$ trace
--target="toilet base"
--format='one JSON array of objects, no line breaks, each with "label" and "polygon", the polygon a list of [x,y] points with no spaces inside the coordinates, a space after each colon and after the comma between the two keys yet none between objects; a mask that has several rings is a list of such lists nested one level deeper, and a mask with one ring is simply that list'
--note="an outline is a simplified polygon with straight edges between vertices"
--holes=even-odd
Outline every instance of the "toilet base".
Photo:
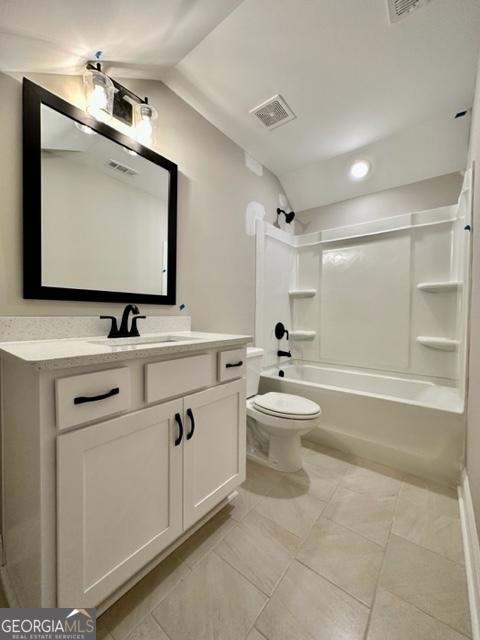
[{"label": "toilet base", "polygon": [[[247,458],[252,461],[276,470],[280,472],[295,472],[303,469],[303,461],[301,455],[301,450],[300,445],[295,444],[292,448],[292,442],[284,446],[284,442],[285,438],[278,438],[281,444],[277,444],[272,448],[270,444],[269,456],[258,450],[253,451],[247,450]],[[289,450],[286,452],[287,445]]]},{"label": "toilet base", "polygon": [[268,463],[271,467],[280,471],[287,472],[295,472],[301,470],[303,465],[301,453],[301,440],[298,434],[293,435],[277,437],[270,435]]},{"label": "toilet base", "polygon": [[279,437],[274,436],[265,432],[261,425],[250,419],[247,419],[247,458],[253,461],[281,472],[294,472],[300,470],[303,466],[301,452],[301,439],[299,434],[293,434],[289,436],[283,435]]},{"label": "toilet base", "polygon": [[293,419],[289,417],[281,417],[268,414],[258,411],[254,405],[254,399],[250,398],[247,402],[247,453],[248,457],[281,472],[295,472],[302,469],[301,438],[317,427],[320,421],[321,412],[308,419]]}]

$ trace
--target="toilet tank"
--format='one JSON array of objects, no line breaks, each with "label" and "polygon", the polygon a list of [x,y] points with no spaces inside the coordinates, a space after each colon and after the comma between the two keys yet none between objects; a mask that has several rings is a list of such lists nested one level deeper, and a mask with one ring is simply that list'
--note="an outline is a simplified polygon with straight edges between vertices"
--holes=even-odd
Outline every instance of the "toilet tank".
[{"label": "toilet tank", "polygon": [[246,374],[247,398],[254,396],[258,393],[258,391],[260,376],[263,366],[264,351],[262,348],[252,347],[247,347],[247,372]]}]

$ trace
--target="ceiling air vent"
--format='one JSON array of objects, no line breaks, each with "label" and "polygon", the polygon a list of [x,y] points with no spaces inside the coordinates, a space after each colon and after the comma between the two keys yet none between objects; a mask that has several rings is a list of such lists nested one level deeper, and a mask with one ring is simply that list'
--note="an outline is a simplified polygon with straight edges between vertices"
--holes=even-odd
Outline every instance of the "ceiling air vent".
[{"label": "ceiling air vent", "polygon": [[107,166],[116,171],[123,174],[123,175],[134,176],[139,174],[139,172],[127,166],[117,162],[113,160],[109,160],[106,164],[107,164]]},{"label": "ceiling air vent", "polygon": [[393,23],[407,17],[414,11],[421,8],[430,2],[430,0],[387,0],[388,9],[390,20]]},{"label": "ceiling air vent", "polygon": [[284,124],[296,118],[296,116],[284,100],[281,95],[276,95],[251,110],[250,113],[256,116],[267,129],[272,129]]}]

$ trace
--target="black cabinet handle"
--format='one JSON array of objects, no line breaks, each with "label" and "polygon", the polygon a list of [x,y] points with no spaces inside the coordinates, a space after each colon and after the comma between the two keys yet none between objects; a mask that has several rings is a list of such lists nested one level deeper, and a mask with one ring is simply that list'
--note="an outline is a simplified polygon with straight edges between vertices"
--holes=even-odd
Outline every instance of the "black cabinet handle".
[{"label": "black cabinet handle", "polygon": [[182,416],[178,413],[175,414],[175,419],[179,427],[179,434],[176,440],[175,441],[175,446],[181,445],[180,444],[182,440],[184,431],[183,429],[183,425],[181,417]]},{"label": "black cabinet handle", "polygon": [[189,408],[186,413],[190,420],[191,424],[191,429],[187,435],[185,439],[190,440],[191,439],[194,433],[195,429],[195,421],[192,410],[193,409]]},{"label": "black cabinet handle", "polygon": [[76,405],[93,402],[100,401],[114,396],[120,393],[120,387],[116,387],[105,393],[94,396],[80,396],[74,398],[74,404]]},{"label": "black cabinet handle", "polygon": [[236,363],[228,363],[224,366],[226,366],[226,368],[230,368],[239,367],[243,365],[243,361],[240,361]]}]

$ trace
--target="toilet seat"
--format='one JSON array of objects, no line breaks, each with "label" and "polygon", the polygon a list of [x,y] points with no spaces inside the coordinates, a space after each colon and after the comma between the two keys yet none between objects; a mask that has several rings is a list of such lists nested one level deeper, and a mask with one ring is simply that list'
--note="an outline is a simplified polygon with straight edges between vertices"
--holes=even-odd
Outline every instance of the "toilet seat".
[{"label": "toilet seat", "polygon": [[295,420],[311,420],[316,418],[322,413],[319,405],[312,401],[296,395],[283,393],[270,392],[263,395],[258,395],[254,397],[253,402],[254,408],[261,413],[272,416],[277,418]]}]

